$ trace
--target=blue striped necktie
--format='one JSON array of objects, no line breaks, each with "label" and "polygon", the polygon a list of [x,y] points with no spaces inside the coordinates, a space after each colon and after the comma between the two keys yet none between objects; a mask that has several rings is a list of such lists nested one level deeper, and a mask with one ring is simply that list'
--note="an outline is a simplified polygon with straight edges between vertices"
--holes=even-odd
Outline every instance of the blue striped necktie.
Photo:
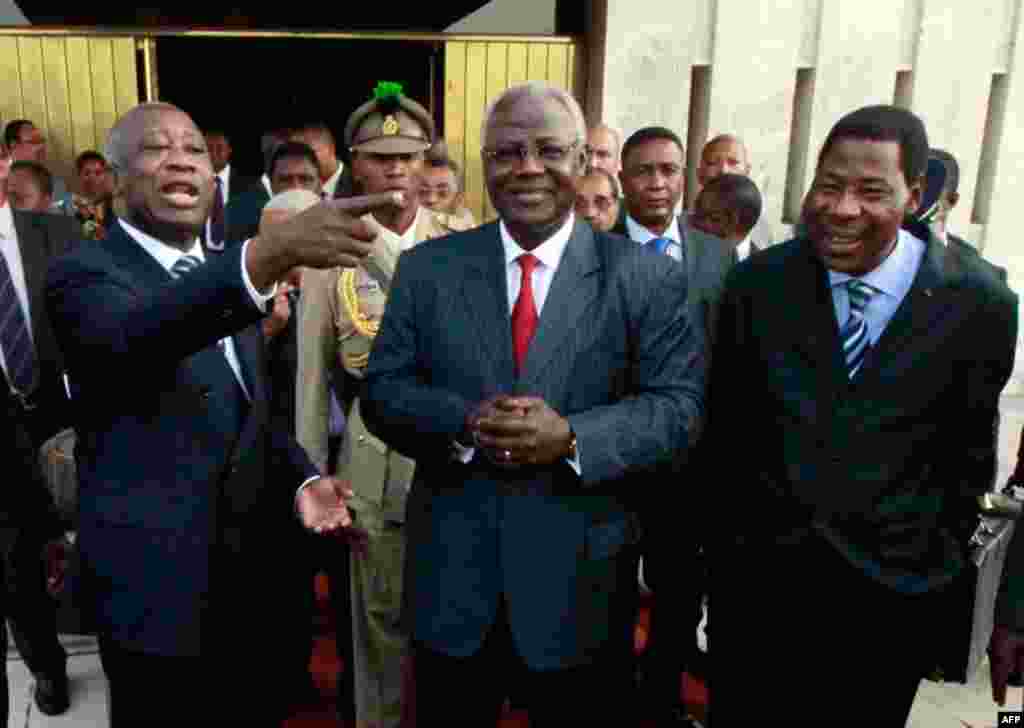
[{"label": "blue striped necktie", "polygon": [[840,332],[845,360],[849,377],[852,380],[860,369],[870,345],[869,333],[864,313],[867,306],[871,299],[879,291],[868,284],[856,279],[851,279],[845,283],[849,298],[850,312],[848,319]]},{"label": "blue striped necktie", "polygon": [[0,251],[0,340],[10,385],[23,395],[31,393],[36,383],[35,354],[27,317],[18,298],[12,275],[5,256]]}]

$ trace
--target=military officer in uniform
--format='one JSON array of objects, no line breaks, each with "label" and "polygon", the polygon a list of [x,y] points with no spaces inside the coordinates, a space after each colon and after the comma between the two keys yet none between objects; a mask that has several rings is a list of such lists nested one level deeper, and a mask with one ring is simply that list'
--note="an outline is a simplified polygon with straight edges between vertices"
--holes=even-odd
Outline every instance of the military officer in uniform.
[{"label": "military officer in uniform", "polygon": [[355,110],[345,127],[345,144],[351,150],[353,179],[361,193],[402,191],[405,202],[366,216],[364,220],[380,229],[371,254],[358,269],[305,270],[298,337],[300,343],[297,382],[297,439],[320,468],[327,472],[329,390],[333,383],[346,412],[346,425],[336,476],[350,482],[356,496],[350,502],[356,527],[366,539],[351,550],[351,583],[357,725],[361,727],[390,728],[401,724],[401,684],[407,641],[399,627],[404,549],[405,503],[415,464],[391,449],[364,427],[355,391],[363,375],[384,308],[390,281],[398,256],[417,243],[452,232],[449,216],[429,210],[419,205],[418,178],[435,133],[430,115],[421,105],[403,95],[398,84],[381,83],[373,99]]}]

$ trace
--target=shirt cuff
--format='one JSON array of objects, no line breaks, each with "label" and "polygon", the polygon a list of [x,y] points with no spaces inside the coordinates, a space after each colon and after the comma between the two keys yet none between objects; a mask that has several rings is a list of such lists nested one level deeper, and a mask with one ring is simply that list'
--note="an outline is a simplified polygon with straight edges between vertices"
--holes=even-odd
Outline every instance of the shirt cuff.
[{"label": "shirt cuff", "polygon": [[582,472],[579,446],[577,442],[576,451],[576,455],[574,459],[566,458],[565,461],[571,467],[578,477],[582,477]]},{"label": "shirt cuff", "polygon": [[308,478],[300,485],[296,491],[295,496],[296,499],[307,486],[314,481],[325,476],[319,475],[315,475]]},{"label": "shirt cuff", "polygon": [[464,464],[470,463],[475,454],[475,448],[467,447],[456,441],[452,442],[454,452],[453,455],[454,459],[458,460]]},{"label": "shirt cuff", "polygon": [[267,308],[266,304],[275,296],[278,289],[278,282],[273,284],[267,293],[257,291],[250,278],[246,266],[246,262],[247,246],[251,243],[251,238],[243,243],[241,254],[241,266],[242,278],[246,289],[257,308],[262,311],[266,312]]}]

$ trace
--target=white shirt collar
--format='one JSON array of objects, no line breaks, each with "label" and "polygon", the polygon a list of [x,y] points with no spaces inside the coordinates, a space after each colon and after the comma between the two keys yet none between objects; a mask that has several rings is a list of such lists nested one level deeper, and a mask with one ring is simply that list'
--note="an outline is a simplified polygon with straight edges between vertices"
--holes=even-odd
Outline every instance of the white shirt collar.
[{"label": "white shirt collar", "polygon": [[230,168],[231,166],[229,162],[217,175],[221,180],[226,189],[229,179],[230,175]]},{"label": "white shirt collar", "polygon": [[337,168],[335,172],[327,181],[323,183],[322,187],[325,197],[329,198],[333,198],[335,193],[336,188],[344,167],[344,165],[339,159]]},{"label": "white shirt collar", "polygon": [[271,186],[269,177],[266,174],[262,174],[261,181],[267,192],[269,196],[273,197],[273,192]]},{"label": "white shirt collar", "polygon": [[406,231],[399,237],[401,245],[403,251],[408,250],[416,244],[416,234],[422,218],[423,212],[423,207],[418,207],[413,221]]},{"label": "white shirt collar", "polygon": [[751,234],[750,233],[736,246],[737,258],[740,260],[745,260],[751,254]]},{"label": "white shirt collar", "polygon": [[186,255],[194,256],[201,261],[205,260],[202,247],[197,237],[194,241],[190,249],[184,252],[145,233],[128,223],[123,218],[118,218],[118,222],[129,236],[134,240],[166,270],[170,272],[173,266],[178,260]]},{"label": "white shirt collar", "polygon": [[634,220],[631,216],[627,214],[626,219],[626,225],[628,236],[637,243],[645,244],[654,239],[661,237],[668,238],[682,246],[682,240],[678,217],[674,215],[669,226],[663,235],[656,235],[647,228]]},{"label": "white shirt collar", "polygon": [[503,221],[500,221],[499,226],[500,235],[505,253],[506,265],[515,264],[519,256],[529,252],[539,259],[542,265],[552,271],[556,270],[567,246],[575,224],[575,214],[571,211],[564,225],[550,237],[531,251],[524,250],[511,236]]},{"label": "white shirt collar", "polygon": [[5,202],[0,208],[0,238],[8,240],[12,240],[16,238],[16,232],[14,226],[12,209],[9,202]]}]

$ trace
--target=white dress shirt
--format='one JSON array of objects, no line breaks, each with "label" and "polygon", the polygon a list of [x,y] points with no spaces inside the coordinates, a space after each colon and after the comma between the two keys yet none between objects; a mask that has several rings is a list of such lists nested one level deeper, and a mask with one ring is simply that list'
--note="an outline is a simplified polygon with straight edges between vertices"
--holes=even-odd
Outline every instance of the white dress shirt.
[{"label": "white dress shirt", "polygon": [[644,226],[634,220],[631,216],[626,215],[626,227],[628,235],[632,240],[642,245],[646,244],[652,240],[659,238],[667,238],[676,243],[668,247],[668,254],[677,261],[682,261],[683,240],[677,216],[673,216],[670,225],[662,235],[657,235]]},{"label": "white dress shirt", "polygon": [[333,199],[335,194],[336,188],[343,171],[344,165],[339,159],[337,168],[334,174],[322,185],[323,195],[325,199]]},{"label": "white dress shirt", "polygon": [[[148,253],[169,273],[176,262],[187,254],[193,256],[201,261],[205,260],[203,249],[198,239],[194,240],[189,250],[185,253],[174,247],[166,244],[136,228],[120,218],[119,223],[130,237],[134,240]],[[277,288],[276,283],[268,294],[264,294],[256,290],[245,267],[246,253],[245,248],[250,242],[245,241],[241,257],[241,272],[244,284],[255,306],[265,312],[267,303],[275,295]],[[232,337],[222,339],[224,354],[247,398],[251,399],[251,395],[246,387]]]},{"label": "white dress shirt", "polygon": [[[15,289],[16,294],[29,329],[29,337],[33,335],[25,274],[12,214],[9,203],[5,202],[0,208],[0,249],[6,261]],[[0,364],[3,368],[5,375],[9,376],[6,361],[2,347],[0,347]]]},{"label": "white dress shirt", "polygon": [[261,182],[266,190],[268,194],[268,196],[273,197],[273,192],[270,181],[269,177],[264,173],[261,177]]},{"label": "white dress shirt", "polygon": [[[539,261],[530,274],[535,306],[539,320],[552,282],[570,239],[576,218],[571,212],[564,225],[550,237],[531,251],[523,250],[509,233],[503,221],[498,224],[506,262],[507,285],[509,318],[520,293],[522,278],[522,269],[518,262],[519,257],[528,252],[532,253]],[[456,456],[464,463],[470,462],[476,450],[455,442]],[[581,475],[581,464],[579,456],[579,446],[577,446],[576,458],[572,460],[566,459],[577,475]]]},{"label": "white dress shirt", "polygon": [[751,253],[751,234],[750,233],[736,246],[736,250],[738,261],[744,261]]}]

